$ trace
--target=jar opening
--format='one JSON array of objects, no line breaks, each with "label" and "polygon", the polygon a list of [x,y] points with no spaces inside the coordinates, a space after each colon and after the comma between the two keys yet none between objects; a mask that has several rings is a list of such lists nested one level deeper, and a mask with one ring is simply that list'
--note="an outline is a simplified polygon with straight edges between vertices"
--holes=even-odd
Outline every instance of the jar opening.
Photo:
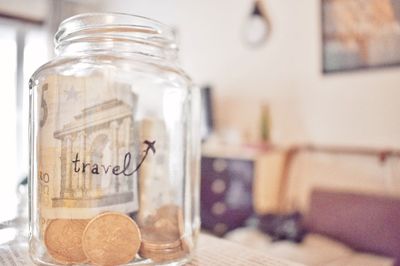
[{"label": "jar opening", "polygon": [[111,47],[115,50],[116,47],[123,48],[126,53],[128,47],[133,52],[137,52],[137,45],[146,46],[151,49],[145,54],[159,56],[157,52],[170,53],[176,53],[177,48],[173,31],[169,26],[155,20],[140,16],[121,13],[84,13],[68,18],[61,23],[54,39],[56,52],[58,54],[68,51],[97,50],[104,50]]}]

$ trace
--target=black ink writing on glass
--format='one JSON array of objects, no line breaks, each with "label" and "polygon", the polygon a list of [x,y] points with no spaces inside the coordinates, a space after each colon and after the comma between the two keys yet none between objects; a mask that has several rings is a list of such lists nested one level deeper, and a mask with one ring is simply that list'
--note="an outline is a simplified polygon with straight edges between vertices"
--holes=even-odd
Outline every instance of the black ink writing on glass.
[{"label": "black ink writing on glass", "polygon": [[147,157],[150,150],[154,155],[156,151],[155,146],[155,141],[150,141],[146,140],[142,143],[146,145],[146,149],[143,152],[144,154],[140,161],[132,172],[129,172],[129,170],[131,163],[132,156],[130,152],[127,152],[124,157],[123,166],[117,165],[114,166],[110,165],[103,165],[103,164],[82,162],[79,157],[79,153],[76,153],[75,157],[72,161],[73,167],[74,172],[78,173],[79,172],[85,173],[87,170],[93,174],[99,175],[102,171],[107,174],[111,167],[112,174],[117,175],[122,174],[126,176],[130,176],[139,170],[141,166]]}]

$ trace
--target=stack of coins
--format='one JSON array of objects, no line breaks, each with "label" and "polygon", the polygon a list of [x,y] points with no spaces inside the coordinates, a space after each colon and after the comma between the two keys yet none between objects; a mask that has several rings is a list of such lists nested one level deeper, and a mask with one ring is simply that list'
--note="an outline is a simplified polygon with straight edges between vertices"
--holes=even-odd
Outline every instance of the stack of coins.
[{"label": "stack of coins", "polygon": [[185,256],[189,251],[188,246],[183,237],[183,221],[181,209],[175,205],[165,205],[156,211],[155,215],[149,217],[141,228],[142,242],[139,253],[141,257],[151,259],[155,262],[160,262],[177,259]]}]

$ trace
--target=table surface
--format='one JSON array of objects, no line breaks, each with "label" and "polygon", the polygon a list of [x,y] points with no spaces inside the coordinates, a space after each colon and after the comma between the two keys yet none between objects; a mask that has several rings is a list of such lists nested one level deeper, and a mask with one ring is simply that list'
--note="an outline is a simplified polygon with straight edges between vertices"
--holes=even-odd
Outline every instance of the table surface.
[{"label": "table surface", "polygon": [[[300,264],[267,256],[260,252],[238,244],[229,241],[204,234],[200,234],[198,245],[193,260],[186,266],[223,266],[227,265],[234,266],[251,266],[255,265],[270,266],[302,266]],[[26,241],[16,241],[6,244],[0,245],[0,265],[9,266],[35,266],[29,259],[27,251],[28,250]]]},{"label": "table surface", "polygon": [[292,262],[285,260],[272,257],[266,255],[261,252],[227,240],[204,234],[200,234],[198,245],[194,259],[186,266],[223,266],[227,265],[234,266],[253,266],[257,265],[270,266],[301,266],[302,264]]}]

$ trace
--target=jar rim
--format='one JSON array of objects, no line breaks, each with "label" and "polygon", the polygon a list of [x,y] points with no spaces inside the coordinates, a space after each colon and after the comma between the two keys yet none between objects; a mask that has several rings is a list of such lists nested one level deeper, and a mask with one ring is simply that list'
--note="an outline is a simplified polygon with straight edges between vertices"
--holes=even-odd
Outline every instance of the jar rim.
[{"label": "jar rim", "polygon": [[175,44],[175,36],[171,27],[157,20],[138,15],[128,14],[129,13],[106,12],[102,13],[95,12],[93,13],[81,13],[68,18],[62,21],[55,35],[54,40],[56,48],[61,45],[62,42],[67,41],[71,38],[82,32],[86,33],[91,30],[108,29],[120,29],[120,31],[124,31],[123,35],[131,35],[135,34],[135,38],[146,39],[150,39],[160,41],[166,44]]}]

